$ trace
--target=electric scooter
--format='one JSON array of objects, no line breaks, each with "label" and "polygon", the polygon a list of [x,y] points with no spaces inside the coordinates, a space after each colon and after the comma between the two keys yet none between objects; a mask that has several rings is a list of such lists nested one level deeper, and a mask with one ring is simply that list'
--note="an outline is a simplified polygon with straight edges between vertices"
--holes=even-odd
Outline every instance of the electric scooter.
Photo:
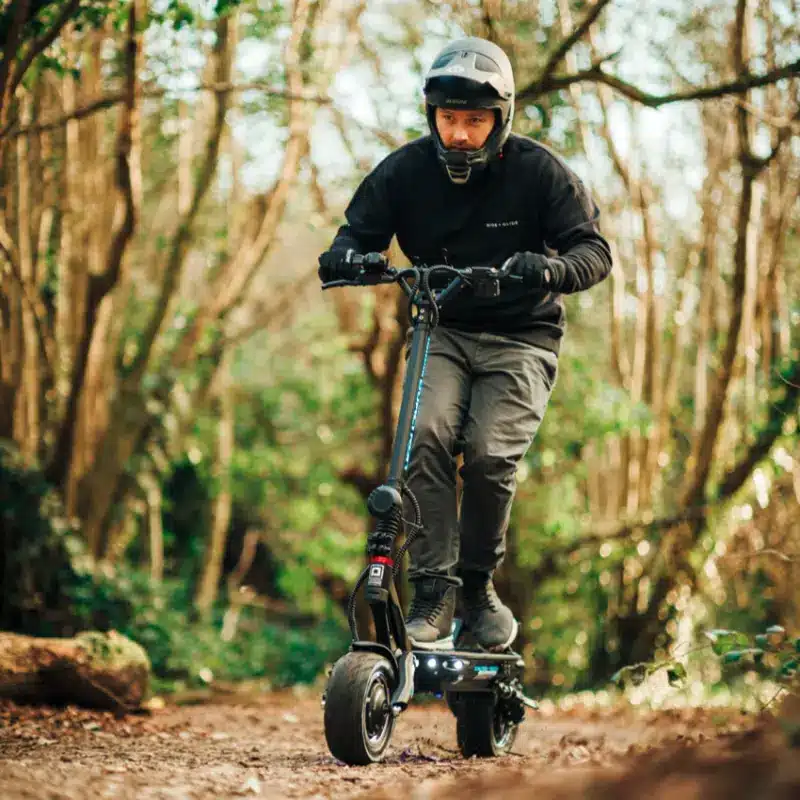
[{"label": "electric scooter", "polygon": [[[364,765],[382,760],[389,745],[397,716],[408,707],[415,693],[429,693],[445,699],[456,720],[457,741],[462,756],[496,757],[510,751],[527,708],[538,708],[536,702],[524,695],[522,684],[524,661],[515,651],[491,652],[463,644],[469,637],[459,618],[454,621],[452,651],[430,651],[412,647],[394,582],[402,559],[422,525],[420,506],[403,479],[409,462],[432,330],[438,325],[440,310],[457,292],[468,289],[482,297],[498,296],[503,282],[521,279],[509,273],[510,258],[500,267],[455,268],[448,265],[419,265],[400,269],[388,266],[382,253],[371,253],[353,258],[360,271],[355,279],[324,282],[322,288],[398,283],[408,297],[413,332],[407,361],[400,409],[387,480],[371,493],[366,504],[375,524],[367,540],[368,563],[356,583],[348,602],[348,619],[352,637],[351,649],[334,664],[323,698],[325,736],[332,756],[350,765]],[[362,587],[374,621],[375,641],[365,639],[359,634],[355,614],[355,598]],[[414,521],[403,519],[403,496],[414,511]],[[395,540],[404,527],[406,542],[395,552]],[[435,276],[442,287],[433,289],[430,280]]]}]

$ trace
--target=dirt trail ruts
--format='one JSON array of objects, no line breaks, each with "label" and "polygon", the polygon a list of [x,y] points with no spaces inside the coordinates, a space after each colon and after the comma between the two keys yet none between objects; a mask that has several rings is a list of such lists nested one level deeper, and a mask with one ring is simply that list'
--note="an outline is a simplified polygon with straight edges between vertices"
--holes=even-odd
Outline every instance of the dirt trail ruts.
[{"label": "dirt trail ruts", "polygon": [[[164,708],[149,715],[116,719],[113,715],[72,708],[28,708],[0,701],[0,799],[43,798],[50,800],[227,798],[240,797],[287,798],[402,798],[407,799],[487,797],[576,798],[709,798],[800,797],[800,775],[789,773],[797,758],[785,760],[771,725],[732,712],[689,710],[640,714],[631,709],[560,712],[547,717],[530,712],[510,756],[496,760],[463,760],[456,749],[454,719],[442,704],[415,705],[399,718],[386,763],[369,767],[346,767],[333,759],[325,744],[318,694],[303,690],[202,705]],[[771,794],[753,794],[752,782]],[[783,785],[797,791],[781,795]]]}]

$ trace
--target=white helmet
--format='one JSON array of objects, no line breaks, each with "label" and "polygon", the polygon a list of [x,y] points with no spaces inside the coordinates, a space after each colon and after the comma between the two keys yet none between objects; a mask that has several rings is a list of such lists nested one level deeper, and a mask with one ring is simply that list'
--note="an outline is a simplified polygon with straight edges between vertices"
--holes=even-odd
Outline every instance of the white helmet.
[{"label": "white helmet", "polygon": [[[515,88],[511,64],[505,52],[494,43],[476,36],[452,41],[437,55],[425,78],[424,89],[428,125],[437,149],[437,154],[452,182],[460,184],[466,183],[474,171],[483,169],[491,159],[499,154],[510,132],[513,117]],[[435,111],[437,107],[455,109],[493,109],[497,122],[482,148],[472,151],[449,150],[442,142],[435,123]]]}]

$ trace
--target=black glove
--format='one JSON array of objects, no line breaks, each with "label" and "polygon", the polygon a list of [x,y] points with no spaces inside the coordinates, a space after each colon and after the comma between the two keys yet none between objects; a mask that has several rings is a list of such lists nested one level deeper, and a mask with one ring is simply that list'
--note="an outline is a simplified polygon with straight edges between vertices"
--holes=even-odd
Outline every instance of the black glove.
[{"label": "black glove", "polygon": [[562,263],[556,259],[552,259],[542,254],[527,251],[514,254],[511,259],[510,265],[510,273],[522,277],[524,285],[532,289],[547,290],[557,290],[563,269]]},{"label": "black glove", "polygon": [[353,263],[357,255],[353,249],[333,249],[322,253],[318,259],[319,266],[318,273],[320,280],[324,283],[340,280],[354,280],[361,271],[361,266]]}]

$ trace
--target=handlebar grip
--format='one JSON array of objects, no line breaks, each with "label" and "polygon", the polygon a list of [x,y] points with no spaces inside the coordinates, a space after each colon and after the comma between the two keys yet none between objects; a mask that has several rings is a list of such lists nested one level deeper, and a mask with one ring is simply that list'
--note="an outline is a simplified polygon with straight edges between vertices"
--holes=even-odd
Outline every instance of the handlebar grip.
[{"label": "handlebar grip", "polygon": [[336,280],[327,282],[321,284],[321,289],[324,290],[340,287],[347,286],[359,286],[363,284],[359,281],[343,280]]}]

